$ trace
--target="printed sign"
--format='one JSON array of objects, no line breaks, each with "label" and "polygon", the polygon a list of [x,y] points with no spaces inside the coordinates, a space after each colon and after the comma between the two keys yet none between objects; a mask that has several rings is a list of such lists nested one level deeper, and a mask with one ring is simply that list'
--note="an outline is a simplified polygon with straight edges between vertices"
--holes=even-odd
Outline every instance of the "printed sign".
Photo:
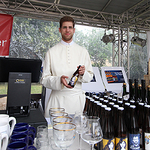
[{"label": "printed sign", "polygon": [[11,15],[1,14],[0,15],[0,56],[9,56],[9,50],[11,35],[12,30],[13,18]]},{"label": "printed sign", "polygon": [[108,70],[106,71],[105,72],[105,73],[107,80],[108,83],[124,83],[125,81],[123,75],[122,70]]}]

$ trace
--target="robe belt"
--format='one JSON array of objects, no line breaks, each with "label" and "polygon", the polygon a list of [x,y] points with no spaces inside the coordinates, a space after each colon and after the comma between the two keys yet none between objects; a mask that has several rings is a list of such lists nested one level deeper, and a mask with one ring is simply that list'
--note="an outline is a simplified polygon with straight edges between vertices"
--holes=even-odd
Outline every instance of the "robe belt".
[{"label": "robe belt", "polygon": [[65,96],[70,95],[68,96],[79,95],[84,94],[84,91],[80,90],[72,90],[74,91],[70,90],[63,90],[59,91],[55,90],[52,90],[52,93],[58,95],[62,95],[60,96],[64,95]]}]

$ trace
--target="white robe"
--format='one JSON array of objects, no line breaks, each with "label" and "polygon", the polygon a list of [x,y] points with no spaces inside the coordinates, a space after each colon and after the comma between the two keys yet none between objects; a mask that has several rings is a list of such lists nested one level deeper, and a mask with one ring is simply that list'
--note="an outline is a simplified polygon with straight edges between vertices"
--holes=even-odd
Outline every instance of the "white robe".
[{"label": "white robe", "polygon": [[[49,108],[63,107],[67,113],[72,114],[73,114],[77,111],[83,111],[85,103],[85,93],[82,89],[82,82],[90,82],[93,77],[93,72],[91,62],[88,51],[84,48],[74,43],[71,45],[65,45],[60,42],[56,45],[48,50],[45,56],[45,60],[43,66],[43,72],[41,80],[41,84],[47,88],[51,89],[52,91],[50,95],[49,101],[48,102],[46,107],[45,105],[45,117],[49,117]],[[78,82],[76,83],[75,87],[71,89],[67,88],[62,84],[60,79],[62,75],[68,76],[70,78],[66,80],[68,81],[68,82],[79,65],[85,65],[85,72],[83,76],[79,76]]]}]

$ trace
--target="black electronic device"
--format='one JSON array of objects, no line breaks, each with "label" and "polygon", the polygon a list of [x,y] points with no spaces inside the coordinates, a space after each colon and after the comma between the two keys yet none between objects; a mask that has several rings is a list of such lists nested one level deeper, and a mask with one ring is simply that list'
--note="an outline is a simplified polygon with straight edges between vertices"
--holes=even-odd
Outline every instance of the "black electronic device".
[{"label": "black electronic device", "polygon": [[42,65],[42,61],[39,59],[34,59],[14,58],[8,58],[0,57],[0,82],[8,82],[7,104],[7,113],[10,115],[18,117],[28,116],[30,111],[31,91],[31,83],[35,83],[39,82],[41,66]]},{"label": "black electronic device", "polygon": [[18,116],[28,116],[29,114],[30,109],[31,91],[31,73],[14,72],[10,72],[9,75],[8,87],[7,100],[7,112],[9,115]]}]

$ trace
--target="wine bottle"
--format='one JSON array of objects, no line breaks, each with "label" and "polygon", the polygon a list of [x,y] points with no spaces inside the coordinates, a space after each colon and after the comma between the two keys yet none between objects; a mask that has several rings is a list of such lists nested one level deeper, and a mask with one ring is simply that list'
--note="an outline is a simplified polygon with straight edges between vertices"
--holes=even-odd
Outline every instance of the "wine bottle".
[{"label": "wine bottle", "polygon": [[138,102],[142,102],[142,85],[140,83],[138,86]]},{"label": "wine bottle", "polygon": [[144,119],[143,128],[144,132],[143,130],[144,134],[142,135],[144,135],[143,140],[143,146],[144,148],[142,149],[149,150],[150,148],[150,140],[149,142],[150,136],[150,105],[145,105],[144,108],[145,106],[144,110],[145,108],[145,115]]},{"label": "wine bottle", "polygon": [[126,83],[123,83],[123,92],[122,97],[126,95],[127,91],[126,93]]},{"label": "wine bottle", "polygon": [[135,105],[130,105],[130,115],[131,113],[130,119],[130,123],[129,138],[129,149],[131,150],[136,150],[134,149],[139,150],[140,150],[140,136],[138,124],[136,110],[135,111],[136,107]]},{"label": "wine bottle", "polygon": [[114,132],[114,128],[112,122],[111,109],[112,108],[109,107],[105,108],[105,116],[104,125],[102,131],[103,129],[103,142],[102,140],[103,144],[103,148],[102,148],[103,150],[108,149],[115,150],[115,143]]},{"label": "wine bottle", "polygon": [[146,90],[145,85],[146,83],[144,79],[141,80],[142,88],[142,95],[141,93],[142,97],[142,103],[144,103],[145,105],[146,101]]},{"label": "wine bottle", "polygon": [[78,79],[79,75],[79,69],[81,66],[80,64],[78,68],[75,72],[74,72],[70,80],[68,85],[72,86],[73,87],[74,87]]},{"label": "wine bottle", "polygon": [[117,129],[117,133],[115,138],[116,142],[116,150],[123,150],[121,149],[125,150],[128,150],[128,135],[126,126],[124,116],[124,109],[123,107],[119,107],[118,110],[118,116]]},{"label": "wine bottle", "polygon": [[129,79],[129,98],[128,102],[130,102],[131,99],[132,101],[133,95],[132,90],[133,92],[132,87],[132,79]]},{"label": "wine bottle", "polygon": [[147,104],[150,105],[150,85],[148,85],[147,88]]}]

